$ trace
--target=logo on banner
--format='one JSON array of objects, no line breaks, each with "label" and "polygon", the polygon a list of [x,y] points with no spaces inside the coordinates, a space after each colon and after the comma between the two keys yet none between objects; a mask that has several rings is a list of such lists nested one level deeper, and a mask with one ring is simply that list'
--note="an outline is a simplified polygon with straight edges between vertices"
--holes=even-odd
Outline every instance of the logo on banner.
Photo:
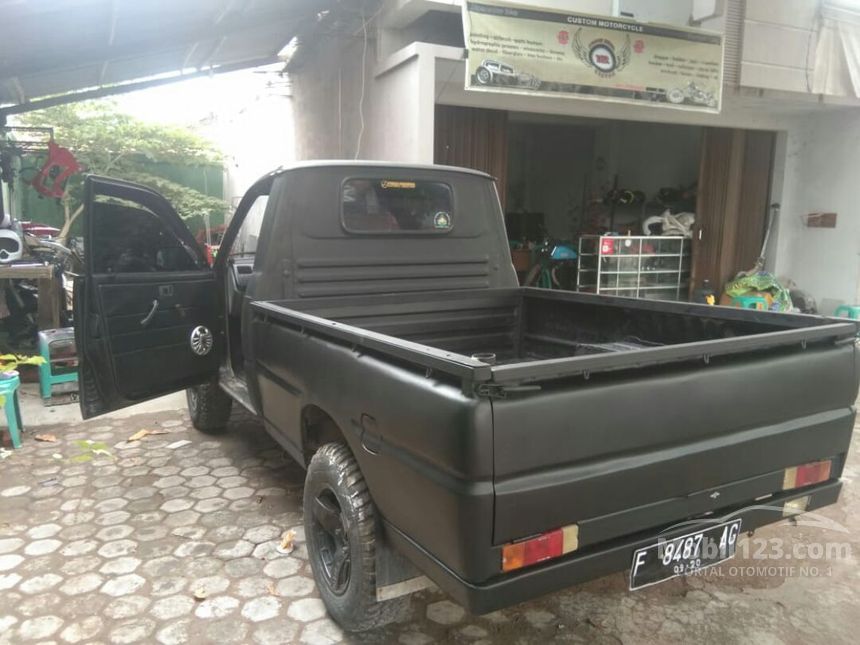
[{"label": "logo on banner", "polygon": [[586,46],[582,43],[581,36],[582,29],[580,27],[575,34],[572,45],[573,51],[584,64],[594,69],[595,73],[604,78],[610,77],[627,66],[630,61],[631,49],[630,36],[627,36],[620,52],[616,52],[615,45],[609,40],[605,38],[599,38],[594,40]]}]

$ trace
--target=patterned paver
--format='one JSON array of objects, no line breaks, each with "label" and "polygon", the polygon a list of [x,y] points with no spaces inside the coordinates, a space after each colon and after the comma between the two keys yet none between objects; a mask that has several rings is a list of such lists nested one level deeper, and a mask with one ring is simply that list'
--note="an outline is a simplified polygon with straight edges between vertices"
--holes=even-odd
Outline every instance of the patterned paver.
[{"label": "patterned paver", "polygon": [[[40,443],[27,436],[24,447],[0,462],[0,643],[276,643],[397,642],[407,645],[432,643],[629,642],[849,642],[860,630],[856,559],[859,503],[852,483],[854,458],[849,463],[844,501],[824,514],[849,531],[836,537],[851,544],[851,557],[828,561],[829,571],[816,576],[789,574],[678,579],[634,594],[627,593],[625,574],[618,574],[487,616],[473,617],[437,590],[414,595],[410,614],[403,623],[361,636],[345,635],[327,616],[313,585],[301,524],[302,469],[286,457],[255,421],[238,413],[223,436],[209,437],[191,430],[184,410],[128,419],[100,421],[47,429],[58,436],[58,443]],[[760,532],[766,539],[821,541],[829,536],[783,524]],[[276,549],[282,533],[296,531],[296,548],[289,556]],[[166,431],[129,444],[126,439],[140,428]]]}]

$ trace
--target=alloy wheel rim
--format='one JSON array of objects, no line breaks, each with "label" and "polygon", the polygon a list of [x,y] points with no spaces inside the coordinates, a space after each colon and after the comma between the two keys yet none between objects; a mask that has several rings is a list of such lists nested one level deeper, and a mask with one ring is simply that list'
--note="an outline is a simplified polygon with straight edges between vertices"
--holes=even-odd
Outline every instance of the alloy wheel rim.
[{"label": "alloy wheel rim", "polygon": [[342,595],[348,589],[351,573],[351,560],[345,519],[334,491],[329,488],[324,488],[315,496],[311,510],[312,526],[322,575],[328,588],[336,595]]}]

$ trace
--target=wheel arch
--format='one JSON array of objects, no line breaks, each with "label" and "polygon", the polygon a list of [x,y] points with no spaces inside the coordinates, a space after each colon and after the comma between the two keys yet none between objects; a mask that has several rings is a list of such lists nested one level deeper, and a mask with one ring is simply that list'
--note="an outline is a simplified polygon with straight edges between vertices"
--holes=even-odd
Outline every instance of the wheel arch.
[{"label": "wheel arch", "polygon": [[336,421],[332,415],[322,408],[313,404],[307,404],[301,410],[301,450],[306,467],[315,453],[321,446],[327,443],[341,442],[353,449],[354,447],[348,439],[347,435]]}]

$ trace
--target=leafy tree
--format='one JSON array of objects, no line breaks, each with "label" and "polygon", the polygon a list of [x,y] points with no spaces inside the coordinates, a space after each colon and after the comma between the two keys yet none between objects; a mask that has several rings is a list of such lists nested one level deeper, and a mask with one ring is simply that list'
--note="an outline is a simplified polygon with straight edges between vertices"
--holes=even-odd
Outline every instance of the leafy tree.
[{"label": "leafy tree", "polygon": [[[221,222],[228,206],[225,202],[158,174],[156,164],[165,163],[180,166],[221,164],[221,154],[211,142],[183,128],[146,122],[118,111],[114,101],[98,100],[57,106],[25,114],[19,119],[22,125],[54,128],[54,139],[73,153],[87,172],[114,177],[147,185],[165,196],[185,220],[194,219],[201,223],[205,214],[214,222]],[[69,181],[65,197],[61,200],[65,221],[60,237],[67,237],[72,225],[82,211],[82,175],[76,175]]]}]

